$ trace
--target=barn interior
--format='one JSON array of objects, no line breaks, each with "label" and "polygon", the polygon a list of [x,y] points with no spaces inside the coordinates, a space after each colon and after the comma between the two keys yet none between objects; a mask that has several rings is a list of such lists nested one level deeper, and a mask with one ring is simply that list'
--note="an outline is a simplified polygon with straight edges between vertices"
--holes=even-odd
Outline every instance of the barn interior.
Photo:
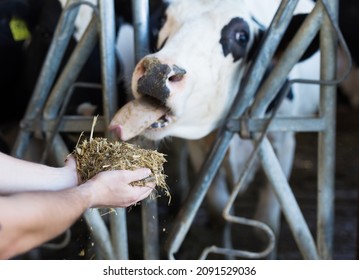
[{"label": "barn interior", "polygon": [[[44,134],[43,128],[61,129],[65,127],[68,131],[60,131],[59,135],[68,151],[72,151],[82,131],[90,131],[93,116],[111,114],[111,109],[103,108],[102,88],[109,85],[102,85],[101,70],[100,43],[96,43],[80,70],[71,88],[71,96],[62,96],[59,102],[64,99],[65,105],[58,104],[60,113],[50,124],[42,123],[42,115],[33,123],[27,123],[25,117],[29,112],[30,105],[36,100],[33,95],[43,74],[44,64],[55,36],[63,9],[58,0],[20,0],[12,1],[0,0],[0,82],[2,95],[0,123],[0,152],[17,156],[17,151],[21,150],[21,157],[32,161],[45,163],[51,165],[59,165],[67,150],[61,150],[56,157],[51,154],[58,148],[57,136]],[[333,155],[335,162],[334,175],[333,246],[331,258],[335,260],[359,260],[359,148],[357,144],[359,140],[359,104],[358,71],[359,29],[353,24],[359,15],[359,1],[339,1],[338,16],[338,23],[350,51],[353,64],[350,76],[336,87],[335,148]],[[173,228],[183,201],[177,189],[184,184],[194,185],[198,177],[189,170],[185,180],[174,162],[181,160],[187,165],[187,158],[172,149],[176,147],[184,148],[183,140],[174,138],[170,141],[166,141],[158,149],[167,155],[166,173],[168,177],[168,184],[173,195],[170,205],[166,197],[160,197],[154,202],[157,215],[156,219],[150,212],[153,202],[134,206],[122,213],[127,216],[128,259],[146,259],[151,257],[152,244],[144,244],[158,241],[159,247],[154,256],[161,259],[168,259],[165,245]],[[315,241],[318,228],[318,133],[304,132],[296,135],[297,146],[292,175],[289,181],[291,188]],[[46,244],[16,258],[19,259],[99,259],[109,257],[102,253],[95,235],[90,229],[85,217],[81,217],[67,232]],[[180,249],[176,254],[176,259],[199,259],[202,249],[216,242],[220,234],[217,229],[217,221],[212,221],[204,209],[206,205],[201,205]],[[116,32],[121,26],[134,22],[133,11],[139,6],[148,5],[152,20],[158,20],[154,12],[161,1],[137,1],[115,0],[108,6],[114,9]],[[282,216],[282,225],[278,238],[276,259],[304,259],[300,251],[286,219]],[[235,237],[233,244],[242,250],[256,252],[268,247],[268,240],[254,237],[252,228],[244,226],[233,226]],[[246,193],[236,199],[235,208],[238,216],[251,218],[258,198],[258,188],[264,175],[260,173]],[[116,81],[111,81],[118,93],[118,107],[124,105],[128,99],[128,86],[123,78],[123,65],[116,59]],[[57,79],[65,69],[66,63],[77,45],[75,37],[69,37],[69,44],[60,63]],[[157,235],[153,240],[147,236],[145,227],[150,225],[140,223],[145,218],[152,219]],[[25,134],[31,131],[32,142],[27,146],[22,146],[16,151]],[[106,117],[101,118],[95,133],[105,135]],[[10,28],[15,19],[20,19],[17,32]],[[209,256],[210,259],[224,259],[223,255],[214,253]],[[110,223],[109,214],[103,216],[105,223]],[[84,105],[85,113],[79,111],[79,105]],[[74,5],[71,9],[75,10],[78,6]]]}]

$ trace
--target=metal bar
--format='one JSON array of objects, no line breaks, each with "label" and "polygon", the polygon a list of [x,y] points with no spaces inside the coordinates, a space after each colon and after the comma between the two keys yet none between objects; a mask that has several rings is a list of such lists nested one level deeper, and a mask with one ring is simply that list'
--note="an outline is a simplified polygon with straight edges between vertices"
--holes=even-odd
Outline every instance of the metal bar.
[{"label": "metal bar", "polygon": [[115,259],[123,259],[121,260],[129,259],[128,241],[127,230],[127,224],[126,209],[122,208],[115,208],[115,210],[116,214],[112,214],[110,217],[110,228],[112,244],[114,252]]},{"label": "metal bar", "polygon": [[[285,131],[304,132],[312,132],[323,131],[326,127],[326,123],[325,119],[316,117],[277,117],[272,120],[268,129],[268,132],[274,132],[272,131],[281,132]],[[246,129],[250,132],[260,132],[264,130],[267,124],[268,119],[264,118],[250,118],[245,119]],[[241,122],[232,119],[227,122],[227,129],[231,131],[240,132],[241,130]],[[244,120],[242,117],[241,120]]]},{"label": "metal bar", "polygon": [[[272,60],[274,54],[286,29],[289,24],[298,1],[299,0],[282,0],[277,12],[274,17],[255,60],[249,69],[242,83],[241,87],[230,112],[231,117],[229,118],[238,119],[242,116],[247,107],[251,102],[259,85],[259,81],[261,81]],[[255,76],[255,80],[251,78]]]},{"label": "metal bar", "polygon": [[[158,210],[157,201],[152,199],[147,198],[141,203],[143,233],[144,255],[144,259],[159,259],[159,233],[157,220],[158,214]],[[135,36],[135,58],[136,62],[149,53],[149,0],[132,0],[133,16]]]},{"label": "metal bar", "polygon": [[[260,89],[257,95],[254,103],[251,109],[251,116],[259,117],[265,114],[266,109],[284,83],[288,74],[301,57],[318,32],[322,24],[323,12],[323,6],[317,3],[312,12],[306,18],[303,24],[298,31],[284,53],[276,66]],[[262,153],[269,153],[268,148],[260,148],[259,152],[262,156],[262,164],[281,205],[282,210],[291,229],[298,246],[303,256],[310,259],[314,258],[318,258],[314,241],[309,229],[296,202],[286,178],[279,170],[274,171],[275,166],[280,166],[278,159],[272,155],[270,159],[271,163],[267,164],[263,161],[268,159]],[[266,145],[270,144],[265,139]]]},{"label": "metal bar", "polygon": [[[25,115],[20,124],[20,131],[17,137],[11,154],[16,157],[23,157],[31,137],[31,132],[27,130],[28,125],[31,125],[40,113],[46,101],[49,92],[52,86],[64,55],[69,42],[73,34],[75,26],[75,20],[77,16],[79,8],[76,8],[68,10],[66,9],[71,3],[69,0],[60,17],[59,22],[56,28],[53,39],[50,46],[33,93],[28,105]],[[75,0],[71,2],[79,2]]]},{"label": "metal bar", "polygon": [[175,259],[174,254],[179,250],[199,208],[201,205],[210,185],[212,182],[223,160],[234,132],[224,131],[215,142],[200,171],[198,178],[199,178],[190,193],[186,202],[181,208],[173,226],[166,244],[166,249],[169,259]]},{"label": "metal bar", "polygon": [[[326,127],[326,123],[324,119],[320,118],[312,118],[275,118],[271,123],[268,131],[278,131],[278,132],[290,130],[296,132],[312,132],[323,131]],[[58,130],[60,132],[76,132],[83,131],[83,127],[91,127],[93,120],[93,116],[78,116],[64,115]],[[261,132],[267,123],[267,119],[257,119],[249,118],[246,122],[249,132]],[[107,124],[102,116],[99,116],[93,132],[102,132],[106,130]],[[231,120],[227,122],[227,129],[238,133],[242,127],[238,121]],[[54,127],[57,120],[47,120],[42,123],[42,130],[47,131],[51,130]],[[34,129],[34,124],[27,128],[30,130]]]},{"label": "metal bar", "polygon": [[[336,87],[332,85],[321,85],[320,115],[326,120],[327,127],[326,130],[319,133],[318,144],[318,189],[317,232],[317,244],[319,253],[322,259],[331,259],[333,251],[334,217],[334,187],[335,165],[335,140],[336,118]],[[320,42],[321,52],[321,79],[326,80],[334,80],[336,77],[336,62],[337,40],[333,27],[329,19],[328,15],[324,15],[323,26],[321,30]],[[325,3],[337,23],[337,20],[338,0],[330,0]]]},{"label": "metal bar", "polygon": [[65,160],[68,155],[69,155],[69,151],[67,147],[67,146],[63,140],[63,139],[58,133],[55,138],[54,136],[54,143],[52,151],[51,149],[51,154],[57,165],[58,166],[64,166]]},{"label": "metal bar", "polygon": [[115,12],[114,1],[103,0],[99,0],[100,28],[100,39],[101,67],[103,90],[104,115],[108,124],[118,108],[117,88],[116,81],[116,60],[115,39],[116,35],[115,28]]},{"label": "metal bar", "polygon": [[45,120],[49,120],[56,119],[65,96],[72,84],[76,82],[76,80],[88,58],[92,52],[96,44],[98,31],[97,28],[97,20],[94,16],[91,21],[84,34],[78,43],[71,55],[67,63],[50,94],[49,98],[44,109],[43,115]]},{"label": "metal bar", "polygon": [[[62,119],[60,125],[58,129],[58,132],[80,132],[84,130],[84,128],[90,128],[93,122],[93,117],[91,116],[67,116],[65,115]],[[102,116],[99,116],[97,120],[96,125],[94,129],[94,132],[103,132],[106,130],[107,124]],[[43,124],[42,128],[44,131],[48,131],[52,130],[55,125],[57,121],[57,120],[53,119],[55,120],[50,120],[43,122]]]},{"label": "metal bar", "polygon": [[[118,101],[116,79],[116,68],[115,45],[115,14],[114,1],[103,0],[99,0],[100,27],[99,25],[100,44],[101,70],[103,88],[102,89],[104,119],[106,124],[108,124],[118,108]],[[122,259],[129,259],[128,247],[127,228],[126,210],[122,208],[116,208],[116,215],[110,215],[110,226],[112,242],[115,258]],[[111,134],[106,128],[104,131],[108,138],[113,138],[112,132]]]},{"label": "metal bar", "polygon": [[[41,131],[46,131],[46,135],[47,141],[42,155],[41,162],[45,163],[47,157],[50,151],[53,147],[53,140],[55,136],[59,133],[59,128],[66,112],[67,107],[70,100],[76,87],[83,86],[83,87],[100,89],[103,87],[102,86],[98,84],[94,84],[78,82],[71,85],[69,90],[64,94],[64,99],[62,102],[62,106],[57,115],[57,118],[52,127],[48,127],[44,130],[44,126],[43,121],[41,126],[43,130]],[[91,128],[90,124],[88,127]],[[77,130],[80,131],[82,130]]]},{"label": "metal bar", "polygon": [[[268,246],[259,252],[254,252],[243,250],[238,250],[227,248],[223,248],[215,246],[210,246],[204,249],[199,259],[206,259],[209,254],[212,253],[241,258],[254,259],[259,259],[267,257],[272,251],[275,246],[275,237],[273,232],[268,225],[259,221],[254,220],[242,217],[235,216],[228,214],[224,214],[227,221],[245,226],[250,226],[258,229],[263,231],[267,234],[269,241]],[[232,203],[229,204],[233,205]],[[229,211],[226,212],[229,213]]]},{"label": "metal bar", "polygon": [[100,214],[98,209],[87,209],[83,215],[89,227],[91,232],[93,235],[96,242],[96,246],[100,249],[100,251],[104,258],[110,260],[115,258],[114,252],[112,248],[111,239],[106,225]]},{"label": "metal bar", "polygon": [[264,115],[269,103],[273,100],[277,93],[283,85],[288,76],[288,74],[294,66],[300,59],[318,32],[321,26],[323,14],[322,5],[316,4],[313,10],[306,18],[303,24],[299,29],[278,62],[275,67],[258,92],[253,106],[251,109],[251,115],[256,117]]},{"label": "metal bar", "polygon": [[318,259],[318,255],[316,249],[316,245],[298,205],[293,193],[288,183],[285,175],[281,167],[270,143],[268,139],[265,137],[259,149],[258,155],[261,161],[263,169],[273,188],[282,207],[284,214],[293,234],[300,251],[305,259]]},{"label": "metal bar", "polygon": [[[206,194],[210,185],[222,162],[231,140],[234,133],[227,130],[224,124],[219,132],[218,137],[212,147],[211,150],[204,163],[199,174],[198,179],[187,200],[180,210],[167,241],[166,248],[169,259],[174,259],[174,255],[179,249],[181,245]],[[287,1],[283,0],[270,26],[262,46],[253,63],[246,74],[245,78],[230,110],[225,122],[232,119],[238,120],[243,114],[248,105],[253,98],[260,81],[264,74],[281,39],[289,23],[298,0]],[[253,80],[249,77],[257,77]]]},{"label": "metal bar", "polygon": [[135,44],[135,57],[136,63],[142,58],[149,53],[149,44],[150,46],[149,39],[149,0],[132,0],[133,18],[133,23],[135,32],[135,36],[134,40]]}]

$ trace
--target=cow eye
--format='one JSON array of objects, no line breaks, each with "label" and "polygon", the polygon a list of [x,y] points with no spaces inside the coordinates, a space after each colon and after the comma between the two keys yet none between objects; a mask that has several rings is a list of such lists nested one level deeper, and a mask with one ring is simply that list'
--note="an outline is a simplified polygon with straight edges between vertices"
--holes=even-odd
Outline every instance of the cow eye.
[{"label": "cow eye", "polygon": [[221,33],[221,38],[219,42],[222,46],[223,53],[225,57],[231,53],[235,62],[244,57],[246,53],[247,47],[250,37],[250,31],[248,23],[242,18],[238,17],[231,19],[229,23],[222,28]]},{"label": "cow eye", "polygon": [[248,43],[249,37],[248,33],[244,31],[240,31],[235,33],[235,39],[237,43],[244,46]]}]

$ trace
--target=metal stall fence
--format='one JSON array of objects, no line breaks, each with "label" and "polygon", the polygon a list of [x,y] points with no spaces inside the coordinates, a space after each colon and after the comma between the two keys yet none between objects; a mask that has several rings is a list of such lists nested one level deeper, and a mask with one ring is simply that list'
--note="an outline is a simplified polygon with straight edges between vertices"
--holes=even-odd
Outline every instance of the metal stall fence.
[{"label": "metal stall fence", "polygon": [[[256,81],[246,79],[216,140],[185,205],[181,208],[166,244],[168,258],[172,259],[181,246],[216,172],[219,168],[230,141],[234,134],[240,131],[240,121],[256,91],[263,102],[256,101],[251,110],[251,116],[246,123],[248,129],[256,135],[254,142],[266,173],[273,186],[303,257],[309,259],[330,259],[332,255],[333,229],[334,164],[335,124],[335,75],[336,40],[337,36],[342,37],[336,25],[337,0],[322,0],[317,2],[315,8],[298,33],[274,72],[260,88]],[[75,86],[102,88],[104,115],[98,119],[95,132],[105,132],[108,123],[117,108],[116,86],[114,2],[106,0],[99,0],[99,5],[95,6],[86,1],[70,0],[63,11],[52,42],[30,102],[21,124],[20,131],[13,149],[13,156],[23,158],[30,144],[38,139],[44,140],[46,144],[43,161],[49,154],[57,160],[58,165],[62,165],[69,152],[59,132],[81,132],[92,125],[92,117],[66,116],[63,109]],[[319,133],[318,208],[318,228],[316,244],[305,222],[291,190],[265,133],[273,130],[311,131]],[[296,62],[319,30],[321,31],[322,70],[321,81],[312,81],[321,85],[321,95],[320,114],[317,118],[303,119],[270,119],[270,127],[268,120],[262,118],[263,108],[286,77],[287,73]],[[92,209],[83,214],[91,230],[102,257],[106,259],[129,259],[125,209],[116,209],[117,215],[110,215],[110,225],[106,224],[98,210]],[[266,36],[263,46],[247,75],[251,76],[262,77],[291,17],[298,0],[283,0]],[[144,253],[144,259],[159,259],[159,246],[157,222],[157,206],[155,201],[146,200],[142,205],[142,214]],[[148,53],[149,5],[148,0],[132,0],[135,35],[135,43],[136,61]],[[86,31],[73,52],[59,78],[55,81],[64,54],[74,30],[74,24],[80,5],[90,5],[94,10],[94,16]],[[102,85],[74,83],[78,75],[96,43],[100,38]],[[204,250],[201,259],[214,252],[234,256],[241,256],[255,258],[266,256],[272,249],[274,237],[265,252],[259,253],[225,249],[212,246]],[[235,223],[249,222],[240,217],[232,216],[229,211],[238,193],[238,186],[232,193],[224,212],[224,217],[229,221]],[[271,231],[264,225],[258,225],[263,227],[271,236]],[[278,83],[273,83],[273,75]],[[246,177],[244,172],[240,178]]]},{"label": "metal stall fence", "polygon": [[[334,202],[335,129],[336,97],[336,86],[346,75],[339,80],[336,79],[336,57],[337,37],[345,50],[350,62],[350,55],[337,24],[337,14],[338,4],[336,0],[327,0],[317,1],[313,10],[307,17],[271,74],[260,87],[259,83],[267,68],[297,5],[298,0],[283,0],[275,16],[254,62],[244,78],[240,90],[203,166],[200,172],[199,177],[185,205],[181,209],[167,242],[166,248],[170,259],[175,259],[175,255],[182,245],[197,212],[223,160],[231,140],[235,133],[240,133],[243,128],[242,124],[246,124],[246,130],[254,133],[253,143],[256,148],[249,159],[237,185],[231,194],[223,213],[224,218],[229,222],[259,227],[268,234],[269,244],[262,252],[250,252],[242,250],[223,248],[213,245],[204,249],[200,258],[205,260],[210,252],[234,257],[255,258],[261,258],[268,255],[273,249],[275,240],[272,232],[267,226],[259,222],[232,215],[229,210],[232,206],[255,155],[258,154],[262,167],[274,190],[301,254],[306,259],[331,259],[333,248]],[[318,149],[319,156],[318,165],[318,189],[317,234],[316,243],[307,225],[288,182],[271,145],[265,134],[270,131],[318,132],[319,136]],[[263,118],[264,110],[284,83],[289,72],[302,55],[320,30],[321,70],[321,81],[303,80],[294,80],[289,83],[308,83],[320,85],[320,103],[319,116],[308,118],[274,118],[274,114],[268,119]],[[254,98],[254,104],[247,108]],[[244,114],[248,109],[249,117]],[[251,76],[257,78],[251,80]]]},{"label": "metal stall fence", "polygon": [[[88,1],[70,0],[66,4],[62,12],[35,88],[24,117],[20,124],[20,130],[12,151],[13,156],[23,158],[31,145],[36,145],[38,140],[45,142],[45,147],[41,159],[43,163],[50,155],[59,166],[63,166],[64,159],[70,153],[59,132],[69,133],[74,132],[81,132],[91,127],[92,117],[64,116],[64,110],[71,95],[76,87],[84,87],[102,89],[103,105],[104,114],[98,120],[94,132],[106,132],[106,125],[117,109],[115,50],[115,30],[114,1],[99,0],[97,6]],[[111,215],[111,229],[114,233],[110,236],[107,226],[97,209],[92,209],[83,214],[91,229],[102,256],[107,259],[121,258],[128,259],[126,223],[125,209],[116,209],[117,215]],[[92,84],[74,83],[98,40],[100,44],[101,64],[102,85]],[[71,37],[75,30],[75,21],[81,5],[90,6],[93,10],[93,17],[84,34],[76,46],[61,73],[59,73],[60,65],[63,60]]]}]

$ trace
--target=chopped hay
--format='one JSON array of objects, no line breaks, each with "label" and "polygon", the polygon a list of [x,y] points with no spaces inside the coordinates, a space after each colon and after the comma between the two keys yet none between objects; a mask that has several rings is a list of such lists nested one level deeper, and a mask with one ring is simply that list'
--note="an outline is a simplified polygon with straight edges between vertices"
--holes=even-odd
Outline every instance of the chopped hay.
[{"label": "chopped hay", "polygon": [[80,176],[82,181],[86,181],[90,179],[100,172],[111,170],[134,170],[140,168],[149,168],[152,172],[151,176],[142,180],[130,183],[134,186],[144,186],[149,181],[154,181],[157,187],[159,193],[164,192],[170,199],[170,195],[167,184],[166,184],[163,164],[166,162],[165,155],[155,150],[147,149],[143,149],[138,146],[125,142],[111,141],[106,138],[98,137],[92,138],[92,132],[89,140],[85,139],[80,141],[82,134],[79,138],[79,140],[73,152],[72,152],[76,159],[77,171]]}]

